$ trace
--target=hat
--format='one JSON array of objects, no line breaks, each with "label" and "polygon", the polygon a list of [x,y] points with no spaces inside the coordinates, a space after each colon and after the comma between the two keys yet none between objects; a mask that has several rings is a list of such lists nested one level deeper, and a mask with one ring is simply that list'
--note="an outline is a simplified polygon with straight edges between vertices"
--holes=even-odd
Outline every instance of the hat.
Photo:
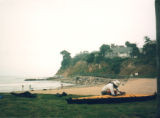
[{"label": "hat", "polygon": [[113,83],[113,84],[118,87],[120,85],[120,81],[116,80],[111,82]]}]

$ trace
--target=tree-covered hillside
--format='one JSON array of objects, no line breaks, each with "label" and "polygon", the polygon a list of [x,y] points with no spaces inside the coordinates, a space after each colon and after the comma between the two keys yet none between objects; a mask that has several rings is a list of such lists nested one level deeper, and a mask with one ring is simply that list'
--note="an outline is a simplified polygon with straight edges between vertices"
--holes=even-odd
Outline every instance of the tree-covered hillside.
[{"label": "tree-covered hillside", "polygon": [[71,57],[69,52],[65,50],[61,51],[60,53],[63,57],[63,59],[61,63],[61,68],[58,70],[57,75],[70,76],[82,75],[101,76],[105,75],[106,76],[115,76],[113,75],[120,76],[132,76],[137,75],[135,76],[154,77],[156,74],[156,41],[152,40],[148,37],[144,37],[144,43],[143,48],[138,48],[136,44],[135,43],[131,43],[128,41],[126,41],[125,46],[121,46],[113,44],[110,45],[106,44],[102,44],[99,49],[98,51],[94,51],[90,53],[87,51],[81,52],[75,56]]}]

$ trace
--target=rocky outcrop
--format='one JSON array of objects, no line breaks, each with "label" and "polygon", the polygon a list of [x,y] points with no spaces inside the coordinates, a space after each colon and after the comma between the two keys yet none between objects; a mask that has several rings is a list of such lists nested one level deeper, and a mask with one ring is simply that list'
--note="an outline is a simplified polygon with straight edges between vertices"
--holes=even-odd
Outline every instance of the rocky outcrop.
[{"label": "rocky outcrop", "polygon": [[75,77],[74,78],[75,81],[73,82],[78,85],[95,85],[102,84],[106,84],[115,79],[105,78],[98,77],[88,76],[77,76]]}]

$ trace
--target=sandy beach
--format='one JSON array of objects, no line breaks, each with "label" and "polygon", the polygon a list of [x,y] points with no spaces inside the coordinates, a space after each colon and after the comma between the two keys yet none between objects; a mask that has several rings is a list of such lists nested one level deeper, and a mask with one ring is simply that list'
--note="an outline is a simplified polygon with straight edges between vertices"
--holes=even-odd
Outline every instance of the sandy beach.
[{"label": "sandy beach", "polygon": [[[129,80],[124,83],[123,81],[119,88],[120,91],[124,91],[128,94],[152,94],[157,91],[156,90],[157,86],[156,79],[149,79],[143,78],[145,79],[141,79],[135,78],[137,79],[127,79]],[[32,93],[49,94],[53,94],[65,92],[68,94],[83,95],[101,95],[101,91],[102,87],[106,84],[101,84],[103,85],[97,85],[89,87],[80,86],[78,87],[73,87],[60,89],[50,90],[42,90],[32,91]]]}]

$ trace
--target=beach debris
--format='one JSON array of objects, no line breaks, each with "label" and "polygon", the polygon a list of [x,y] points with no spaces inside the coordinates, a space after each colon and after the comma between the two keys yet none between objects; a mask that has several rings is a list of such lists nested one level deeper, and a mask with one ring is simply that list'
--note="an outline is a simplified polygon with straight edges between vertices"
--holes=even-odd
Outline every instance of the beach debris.
[{"label": "beach debris", "polygon": [[22,93],[17,93],[11,92],[11,94],[18,97],[22,97],[33,98],[38,97],[36,96],[38,95],[34,94],[31,93],[27,91]]}]

